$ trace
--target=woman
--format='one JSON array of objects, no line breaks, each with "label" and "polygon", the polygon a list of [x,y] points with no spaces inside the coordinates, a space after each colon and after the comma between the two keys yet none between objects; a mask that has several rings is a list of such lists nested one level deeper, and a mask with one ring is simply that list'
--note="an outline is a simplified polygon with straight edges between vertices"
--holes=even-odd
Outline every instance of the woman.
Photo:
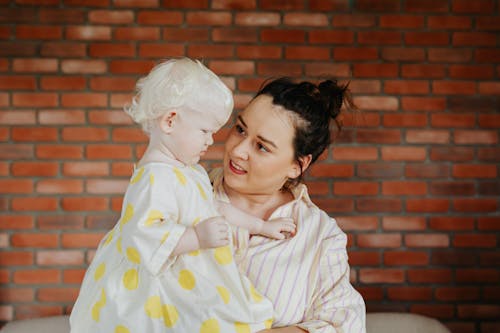
[{"label": "woman", "polygon": [[278,240],[257,236],[250,237],[244,229],[235,230],[237,242],[236,259],[242,272],[248,276],[258,290],[274,303],[274,328],[260,332],[365,332],[365,308],[363,299],[349,282],[349,268],[346,247],[346,237],[334,220],[312,203],[302,180],[303,173],[317,159],[330,143],[329,121],[337,119],[344,100],[347,107],[352,106],[348,88],[330,80],[324,81],[317,85],[307,82],[295,83],[285,77],[266,84],[240,114],[226,141],[223,168],[214,170],[211,175],[217,200],[228,202],[246,212],[265,220],[278,217],[292,217],[296,226],[295,233],[285,240]]}]

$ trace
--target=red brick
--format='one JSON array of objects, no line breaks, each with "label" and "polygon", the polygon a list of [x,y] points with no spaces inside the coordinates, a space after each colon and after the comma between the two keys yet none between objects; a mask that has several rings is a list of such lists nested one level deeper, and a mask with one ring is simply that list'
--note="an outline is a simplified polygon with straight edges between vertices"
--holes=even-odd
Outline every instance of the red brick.
[{"label": "red brick", "polygon": [[37,265],[44,266],[59,266],[78,265],[82,265],[84,262],[84,252],[77,250],[49,250],[45,251],[38,251],[36,254],[36,261]]},{"label": "red brick", "polygon": [[62,31],[61,27],[55,26],[43,26],[39,25],[33,26],[18,25],[16,28],[16,38],[21,40],[25,39],[32,40],[54,40],[61,39],[62,35]]},{"label": "red brick", "polygon": [[[234,46],[230,45],[222,45],[216,44],[218,45],[206,44],[189,44],[187,50],[187,56],[194,58],[205,58],[203,59],[212,58],[231,58],[234,53]],[[240,58],[244,58],[247,56],[240,53]],[[245,46],[246,47],[251,48],[251,46]],[[243,48],[244,46],[239,47]]]},{"label": "red brick", "polygon": [[88,19],[90,23],[94,23],[98,25],[103,24],[103,25],[112,24],[129,24],[133,23],[134,19],[134,12],[131,10],[91,10],[88,14]]},{"label": "red brick", "polygon": [[420,161],[426,159],[426,152],[424,148],[416,147],[389,147],[385,146],[387,147],[382,147],[381,152],[383,160],[388,161]]},{"label": "red brick", "polygon": [[384,181],[382,184],[382,195],[424,195],[427,193],[427,186],[425,182],[405,181]]},{"label": "red brick", "polygon": [[128,179],[123,180],[99,179],[91,179],[86,181],[86,189],[88,193],[107,194],[121,194],[125,193],[125,191],[129,183]]},{"label": "red brick", "polygon": [[380,265],[381,261],[380,259],[380,255],[378,252],[366,251],[357,251],[349,254],[349,261],[351,265],[356,266],[371,266]]},{"label": "red brick", "polygon": [[432,253],[431,263],[435,265],[448,266],[452,265],[455,266],[473,266],[478,265],[478,260],[477,255],[469,250],[451,249],[453,250],[434,250]]},{"label": "red brick", "polygon": [[472,58],[472,51],[467,49],[456,49],[440,48],[436,49],[432,48],[427,50],[428,54],[428,59],[430,62],[451,63],[460,63],[469,62]]},{"label": "red brick", "polygon": [[50,197],[31,197],[33,198],[25,197],[16,197],[11,199],[11,207],[13,211],[54,211],[58,208],[57,205],[57,199]]},{"label": "red brick", "polygon": [[16,141],[24,141],[31,142],[29,141],[43,142],[47,142],[56,141],[58,138],[57,128],[45,127],[34,128],[30,127],[23,127],[21,128],[13,128],[11,134],[12,139]]},{"label": "red brick", "polygon": [[0,215],[0,230],[23,230],[32,229],[34,226],[34,220],[32,216],[28,215],[21,215],[18,214],[14,215]]},{"label": "red brick", "polygon": [[383,118],[383,122],[384,126],[389,127],[405,127],[409,128],[414,127],[427,127],[427,117],[425,114],[409,113],[403,114],[385,114]]},{"label": "red brick", "polygon": [[493,182],[481,182],[479,185],[478,193],[481,195],[485,195],[498,196],[500,195],[500,181],[495,181],[497,182],[491,181]]},{"label": "red brick", "polygon": [[56,288],[42,288],[38,289],[37,297],[39,301],[46,302],[74,302],[77,297],[79,292],[79,288],[60,287]]},{"label": "red brick", "polygon": [[313,30],[308,33],[310,43],[319,44],[349,44],[353,43],[354,39],[354,32],[350,31],[338,30],[323,30],[319,29],[317,30]]},{"label": "red brick", "polygon": [[450,243],[449,237],[447,234],[427,233],[420,234],[408,234],[404,236],[404,241],[407,247],[427,248],[440,247],[449,247]]},{"label": "red brick", "polygon": [[214,28],[212,31],[212,39],[216,42],[223,42],[244,43],[256,43],[258,34],[257,36],[258,30],[255,28],[251,28],[245,27],[243,28]]},{"label": "red brick", "polygon": [[434,127],[445,127],[449,128],[466,127],[474,127],[476,120],[476,114],[461,114],[441,113],[431,114],[431,125]]},{"label": "red brick", "polygon": [[465,13],[469,14],[476,13],[490,14],[494,9],[495,5],[495,1],[491,0],[480,0],[472,2],[465,0],[452,0],[452,11],[458,13]]},{"label": "red brick", "polygon": [[50,194],[59,194],[83,193],[83,184],[82,180],[76,179],[47,179],[43,180],[37,181],[36,190],[37,193]]},{"label": "red brick", "polygon": [[359,31],[357,34],[357,40],[359,44],[378,45],[400,45],[402,41],[402,33],[395,31]]},{"label": "red brick", "polygon": [[99,43],[99,44],[95,43],[90,45],[89,50],[89,55],[93,57],[136,57],[136,46],[129,43]]},{"label": "red brick", "polygon": [[402,176],[403,172],[402,165],[397,163],[374,163],[372,164],[358,164],[356,172],[357,175],[362,178],[388,178],[386,179],[394,178],[398,178]]},{"label": "red brick", "polygon": [[22,107],[53,107],[58,105],[58,98],[57,94],[53,93],[14,93],[12,97],[12,102],[13,106]]},{"label": "red brick", "polygon": [[360,13],[352,14],[346,14],[336,13],[332,20],[332,25],[336,27],[340,27],[355,28],[353,27],[361,28],[365,28],[372,27],[376,25],[376,17],[373,15]]},{"label": "red brick", "polygon": [[337,195],[358,195],[362,196],[367,195],[377,195],[379,187],[377,183],[373,182],[335,182],[333,185],[333,193]]},{"label": "red brick", "polygon": [[449,203],[448,199],[408,199],[406,203],[407,210],[410,212],[421,212],[421,213],[425,212],[429,213],[434,212],[444,212],[448,211],[449,207]]},{"label": "red brick", "polygon": [[356,206],[359,211],[366,212],[375,212],[379,211],[388,212],[400,212],[402,209],[402,204],[400,199],[390,198],[360,198],[355,201],[357,201]]},{"label": "red brick", "polygon": [[426,229],[426,223],[425,218],[421,217],[399,216],[387,216],[383,218],[382,225],[384,230],[392,231],[401,230],[422,230]]},{"label": "red brick", "polygon": [[398,74],[398,66],[395,64],[354,64],[353,73],[355,77],[370,77],[374,78],[387,77],[396,77]]},{"label": "red brick", "polygon": [[314,200],[318,207],[328,213],[351,212],[354,208],[354,204],[352,199],[348,199],[344,198],[340,199],[328,199],[318,198]]},{"label": "red brick", "polygon": [[160,27],[120,27],[115,29],[114,34],[114,39],[121,40],[128,40],[126,41],[135,40],[158,40],[160,37]]},{"label": "red brick", "polygon": [[427,18],[427,24],[429,28],[439,30],[444,29],[448,29],[452,30],[456,29],[463,30],[470,29],[472,26],[471,18],[464,16],[444,16],[441,15],[437,16],[431,16]]},{"label": "red brick", "polygon": [[499,209],[498,205],[498,201],[495,199],[468,199],[464,198],[462,199],[454,199],[453,204],[455,211],[460,212],[495,212]]},{"label": "red brick", "polygon": [[[342,120],[343,124],[347,127],[353,127],[357,128],[364,127],[379,127],[381,123],[381,115],[377,112],[367,112],[357,113],[356,112],[349,114],[344,114]],[[399,131],[395,131],[397,137],[399,138]],[[389,130],[390,133],[394,130]],[[400,139],[396,139],[397,142]]]},{"label": "red brick", "polygon": [[477,282],[481,283],[498,283],[500,276],[500,272],[496,269],[486,269],[473,268],[469,269],[456,269],[456,282],[463,283],[473,283]]},{"label": "red brick", "polygon": [[65,5],[70,6],[76,6],[80,7],[82,6],[101,7],[105,7],[109,6],[109,0],[103,0],[105,1],[99,0],[65,0]]},{"label": "red brick", "polygon": [[253,74],[255,68],[255,64],[251,61],[210,61],[209,68],[219,75],[227,74],[231,74],[233,75],[238,74],[242,75],[243,74]]},{"label": "red brick", "polygon": [[323,47],[301,46],[290,46],[285,48],[285,59],[299,60],[297,59],[304,60],[326,60],[330,58],[330,52],[329,48]]},{"label": "red brick", "polygon": [[452,37],[452,41],[453,45],[460,47],[465,46],[496,46],[496,34],[491,33],[469,32],[454,32]]},{"label": "red brick", "polygon": [[64,315],[63,307],[59,305],[45,305],[28,304],[24,305],[16,305],[16,319],[28,319],[44,317],[53,316]]},{"label": "red brick", "polygon": [[63,60],[61,66],[63,72],[73,74],[77,73],[78,74],[94,74],[105,73],[107,70],[107,65],[105,61],[101,60]]},{"label": "red brick", "polygon": [[[71,23],[73,24],[84,23],[86,17],[86,13],[83,9],[57,8],[42,8],[38,8],[39,12],[39,18],[40,22],[52,24],[53,23]],[[102,1],[102,3],[106,4],[106,1]],[[67,2],[64,3],[67,4]]]},{"label": "red brick", "polygon": [[83,141],[92,142],[107,141],[109,138],[109,133],[108,129],[104,128],[90,127],[66,127],[62,129],[62,139],[65,141]]},{"label": "red brick", "polygon": [[378,156],[377,148],[373,147],[335,147],[333,151],[333,156],[334,160],[339,161],[347,160],[354,161],[364,161],[377,160]]},{"label": "red brick", "polygon": [[109,199],[101,197],[85,197],[82,196],[78,197],[66,197],[62,198],[61,202],[61,206],[63,210],[68,211],[104,211],[109,209]]},{"label": "red brick", "polygon": [[25,251],[14,251],[10,250],[8,251],[4,251],[0,252],[0,266],[28,266],[33,264],[33,253]]},{"label": "red brick", "polygon": [[479,299],[479,288],[475,286],[470,287],[466,286],[462,287],[440,287],[436,289],[435,294],[436,299],[442,301],[470,301],[474,300]]},{"label": "red brick", "polygon": [[459,247],[472,248],[493,248],[497,247],[497,239],[496,235],[486,234],[458,234],[454,236],[452,243],[454,247],[461,248]]},{"label": "red brick", "polygon": [[425,144],[445,144],[450,143],[450,132],[443,130],[406,130],[406,140],[408,143]]},{"label": "red brick", "polygon": [[367,97],[355,97],[354,100],[355,104],[362,110],[391,111],[396,111],[398,108],[398,99],[394,97],[389,97],[369,96],[371,97],[365,96]]},{"label": "red brick", "polygon": [[449,74],[450,78],[459,79],[489,79],[493,78],[494,74],[493,68],[489,66],[479,65],[450,65],[449,70]]},{"label": "red brick", "polygon": [[305,33],[303,30],[295,29],[278,29],[280,28],[267,29],[263,28],[260,33],[260,38],[263,42],[276,43],[287,43],[285,44],[303,43],[305,40]]},{"label": "red brick", "polygon": [[500,28],[500,23],[498,22],[498,18],[495,16],[479,16],[481,17],[476,17],[476,26],[478,30],[499,30]]},{"label": "red brick", "polygon": [[403,283],[405,278],[404,274],[404,270],[400,269],[390,269],[364,268],[359,270],[359,278],[360,282],[365,283]]},{"label": "red brick", "polygon": [[376,217],[364,216],[357,217],[353,216],[344,216],[342,217],[337,217],[336,220],[342,230],[348,231],[369,230],[376,230],[378,226],[378,222]]},{"label": "red brick", "polygon": [[430,32],[406,32],[404,40],[407,45],[423,45],[427,46],[444,45],[448,45],[450,36],[448,32],[438,32],[432,31]]},{"label": "red brick", "polygon": [[431,12],[444,13],[448,13],[449,5],[448,0],[407,0],[405,3],[405,10],[409,12],[420,12],[427,13]]},{"label": "red brick", "polygon": [[481,161],[500,161],[500,148],[480,148],[478,151],[478,159]]},{"label": "red brick", "polygon": [[327,17],[325,14],[315,13],[300,13],[285,13],[283,19],[283,24],[290,26],[309,26],[316,27],[327,26],[329,22]]},{"label": "red brick", "polygon": [[495,165],[468,164],[458,164],[453,166],[453,176],[459,178],[493,178],[497,177],[497,169]]},{"label": "red brick", "polygon": [[431,300],[432,296],[432,289],[429,287],[421,287],[404,286],[400,287],[389,287],[387,291],[389,299],[393,300],[406,301],[427,301]]},{"label": "red brick", "polygon": [[12,193],[18,193],[16,194],[25,193],[31,193],[33,190],[33,180],[31,179],[0,179],[0,193],[3,195],[7,193],[11,194]]},{"label": "red brick", "polygon": [[256,1],[254,0],[213,0],[212,3],[212,8],[217,9],[221,9],[242,10],[255,9],[256,7]]},{"label": "red brick", "polygon": [[76,234],[70,233],[66,233],[62,235],[62,246],[65,248],[96,248],[104,235],[103,233],[98,233],[94,234],[92,233],[84,233]]},{"label": "red brick", "polygon": [[479,93],[485,95],[499,95],[500,93],[500,84],[497,82],[480,82],[479,85]]},{"label": "red brick", "polygon": [[346,164],[316,164],[311,167],[310,172],[311,176],[316,177],[326,177],[345,178],[353,177],[354,173],[353,166]]},{"label": "red brick", "polygon": [[71,158],[81,158],[83,155],[83,148],[79,146],[67,145],[37,145],[36,150],[36,154],[37,158],[44,159],[50,159]]},{"label": "red brick", "polygon": [[279,76],[277,75],[284,76],[300,76],[302,73],[302,65],[295,63],[273,62],[259,62],[257,65],[257,74],[263,76]]},{"label": "red brick", "polygon": [[85,271],[84,269],[65,269],[63,272],[63,282],[67,284],[81,284],[81,281],[82,283],[84,277]]},{"label": "red brick", "polygon": [[445,196],[463,196],[472,195],[476,192],[475,188],[475,184],[473,182],[453,181],[441,181],[439,182],[431,182],[430,187],[430,193],[434,195]]},{"label": "red brick", "polygon": [[338,47],[333,50],[333,59],[337,61],[353,61],[370,60],[374,60],[378,59],[378,52],[377,48],[369,47]]},{"label": "red brick", "polygon": [[5,288],[0,289],[0,298],[4,302],[8,303],[29,302],[33,302],[34,298],[34,290],[30,288],[21,288],[13,287],[7,288],[3,287]]},{"label": "red brick", "polygon": [[281,20],[279,13],[263,12],[244,12],[242,13],[236,13],[235,17],[235,21],[236,25],[251,26],[257,26],[261,27],[268,26],[275,26],[280,24]]},{"label": "red brick", "polygon": [[429,83],[426,81],[419,81],[415,80],[411,81],[407,81],[397,80],[398,81],[387,80],[384,84],[384,91],[389,94],[399,94],[403,95],[416,94],[428,94],[430,89],[429,88]]},{"label": "red brick", "polygon": [[107,106],[108,100],[106,93],[66,93],[61,96],[61,105],[64,107],[103,107]]},{"label": "red brick", "polygon": [[[448,319],[453,317],[455,313],[453,305],[441,304],[430,304],[417,304],[411,305],[410,310],[411,313],[419,314],[425,316],[438,319]],[[449,322],[447,322],[447,326],[449,329]],[[453,332],[457,332],[454,329]]]},{"label": "red brick", "polygon": [[446,99],[441,97],[402,97],[401,100],[401,108],[406,111],[427,111],[432,112],[445,110],[446,106]]},{"label": "red brick", "polygon": [[40,79],[40,84],[43,90],[53,90],[57,91],[66,90],[82,90],[86,88],[86,78],[79,76],[67,76],[63,77],[57,76],[45,76]]},{"label": "red brick", "polygon": [[426,252],[406,251],[386,251],[383,256],[384,258],[384,264],[388,266],[421,266],[429,264],[429,257]]},{"label": "red brick", "polygon": [[454,142],[457,144],[487,144],[494,145],[498,143],[498,135],[496,131],[481,131],[477,130],[477,131],[472,130],[468,131],[463,130],[459,131],[457,130],[454,134]]},{"label": "red brick", "polygon": [[17,284],[44,284],[59,283],[61,282],[60,271],[55,269],[36,269],[34,270],[19,270],[15,271],[13,277],[13,281]]},{"label": "red brick", "polygon": [[111,28],[106,26],[67,26],[66,29],[66,38],[70,40],[111,40]]},{"label": "red brick", "polygon": [[443,81],[434,81],[432,84],[432,91],[437,94],[446,94],[451,95],[456,94],[465,95],[476,94],[476,84],[472,82],[454,81],[455,82]]},{"label": "red brick", "polygon": [[479,218],[477,222],[478,226],[478,229],[482,231],[490,230],[492,231],[496,230],[500,230],[500,217],[495,217],[491,216],[493,217],[485,217]]},{"label": "red brick", "polygon": [[33,145],[27,144],[16,144],[10,143],[8,144],[0,144],[0,158],[5,160],[10,159],[14,160],[19,159],[33,158]]},{"label": "red brick", "polygon": [[420,15],[381,15],[379,19],[380,19],[380,27],[384,28],[405,29],[409,29],[422,28],[424,25],[424,17]]},{"label": "red brick", "polygon": [[67,230],[82,229],[84,222],[83,216],[77,215],[67,215],[49,215],[39,216],[37,219],[37,223],[40,230]]},{"label": "red brick", "polygon": [[416,164],[406,165],[405,173],[406,177],[413,178],[447,178],[450,174],[450,170],[449,166],[441,164],[435,165]]},{"label": "red brick", "polygon": [[13,312],[14,307],[11,305],[1,305],[0,308],[0,320],[3,321],[10,321],[14,319],[13,315],[14,311]]},{"label": "red brick", "polygon": [[[385,60],[401,62],[412,61],[424,61],[426,56],[424,50],[420,48],[404,48],[388,47],[383,49],[382,48],[381,58]],[[423,77],[426,74],[418,71],[418,75]],[[434,73],[434,75],[438,75],[438,73]],[[406,66],[412,66],[411,64]],[[427,64],[422,66],[428,66]],[[443,77],[443,75],[439,77]]]},{"label": "red brick", "polygon": [[424,269],[412,269],[408,270],[408,278],[409,282],[414,283],[442,283],[440,284],[449,283],[452,281],[452,273],[451,269],[432,269],[426,268]]},{"label": "red brick", "polygon": [[113,74],[145,74],[149,72],[153,68],[155,64],[153,61],[131,60],[113,60],[115,61],[110,61],[109,66],[109,72]]},{"label": "red brick", "polygon": [[2,75],[0,78],[0,89],[5,90],[35,90],[36,86],[36,81],[34,76],[7,75]]},{"label": "red brick", "polygon": [[87,55],[87,47],[85,43],[69,42],[65,40],[64,42],[46,42],[41,45],[41,50],[40,52],[42,56],[49,57],[65,58],[84,57]]},{"label": "red brick", "polygon": [[[243,59],[281,59],[283,52],[281,47],[273,46],[251,46],[243,45],[237,47],[236,51],[238,58]],[[301,52],[296,52],[299,54]],[[287,51],[288,53],[288,48]]]}]

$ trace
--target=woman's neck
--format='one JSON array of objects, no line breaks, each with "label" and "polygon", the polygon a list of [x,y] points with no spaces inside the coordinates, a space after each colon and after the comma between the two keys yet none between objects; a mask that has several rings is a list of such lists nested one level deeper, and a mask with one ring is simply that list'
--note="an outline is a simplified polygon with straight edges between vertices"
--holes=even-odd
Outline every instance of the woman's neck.
[{"label": "woman's neck", "polygon": [[279,190],[269,193],[260,193],[256,194],[252,193],[241,193],[230,188],[223,182],[224,189],[232,205],[250,214],[258,217],[267,220],[278,207],[288,202],[293,200],[293,195],[288,191],[279,191]]}]

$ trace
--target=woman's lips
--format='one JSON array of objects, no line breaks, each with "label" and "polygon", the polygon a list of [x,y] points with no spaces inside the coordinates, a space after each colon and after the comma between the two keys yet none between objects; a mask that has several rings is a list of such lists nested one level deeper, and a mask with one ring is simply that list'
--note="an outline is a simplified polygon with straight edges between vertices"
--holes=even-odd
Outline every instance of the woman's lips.
[{"label": "woman's lips", "polygon": [[229,162],[229,167],[232,172],[238,175],[242,175],[246,173],[246,171],[236,164],[231,160]]}]

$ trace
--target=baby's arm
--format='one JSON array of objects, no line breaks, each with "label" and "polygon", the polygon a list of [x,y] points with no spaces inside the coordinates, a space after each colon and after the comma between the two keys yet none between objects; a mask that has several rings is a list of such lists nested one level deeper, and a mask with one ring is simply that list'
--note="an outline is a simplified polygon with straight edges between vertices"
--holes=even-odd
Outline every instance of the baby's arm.
[{"label": "baby's arm", "polygon": [[220,201],[215,201],[218,210],[226,219],[230,224],[247,229],[251,235],[257,234],[276,239],[282,239],[286,238],[286,233],[290,234],[294,234],[295,230],[295,225],[292,218],[278,218],[266,221],[245,212],[231,205],[231,204]]},{"label": "baby's arm", "polygon": [[209,218],[198,223],[193,227],[188,227],[180,238],[171,255],[175,256],[200,249],[219,247],[229,245],[229,240],[228,227],[224,218],[219,216],[215,217]]}]

